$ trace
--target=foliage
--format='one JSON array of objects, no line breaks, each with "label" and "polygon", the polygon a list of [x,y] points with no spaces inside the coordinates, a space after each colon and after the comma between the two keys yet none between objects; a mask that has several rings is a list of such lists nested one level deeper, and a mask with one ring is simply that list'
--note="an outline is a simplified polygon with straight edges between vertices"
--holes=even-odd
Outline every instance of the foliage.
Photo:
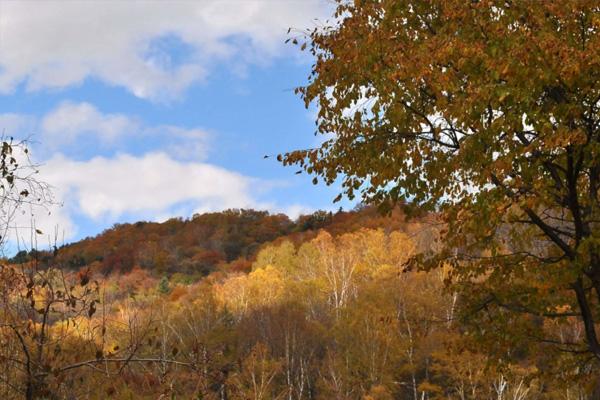
[{"label": "foliage", "polygon": [[[597,336],[600,305],[599,195],[600,181],[600,10],[597,1],[573,0],[550,2],[464,1],[339,1],[333,21],[308,32],[303,46],[316,58],[308,84],[298,89],[305,102],[318,104],[317,132],[328,136],[320,147],[288,153],[279,157],[287,165],[297,165],[329,184],[340,178],[345,196],[376,204],[385,210],[397,202],[409,201],[420,210],[439,211],[446,228],[441,237],[442,250],[424,260],[427,266],[440,265],[440,261],[453,263],[451,281],[462,295],[464,313],[474,325],[469,332],[486,343],[500,361],[506,360],[506,351],[520,344],[522,351],[567,351],[584,364],[574,369],[585,374],[593,367],[585,363],[600,360],[600,343]],[[573,327],[574,317],[585,323],[584,335],[560,335]],[[554,329],[539,329],[552,324]]]},{"label": "foliage", "polygon": [[169,283],[169,280],[167,276],[164,276],[159,283],[157,290],[161,293],[163,294],[167,294],[171,291]]},{"label": "foliage", "polygon": [[[579,392],[579,399],[587,399],[587,387],[576,385],[562,385],[560,380],[545,378],[556,362],[566,365],[570,357],[548,359],[525,352],[518,353],[515,363],[494,367],[489,356],[468,345],[468,327],[454,316],[460,296],[443,288],[451,267],[425,272],[408,270],[410,258],[417,251],[412,224],[406,223],[403,230],[361,229],[336,235],[323,231],[299,244],[287,239],[266,244],[259,252],[250,272],[216,272],[195,282],[157,277],[148,271],[137,267],[127,273],[105,275],[87,267],[76,273],[54,268],[33,270],[34,265],[4,267],[2,277],[3,296],[0,365],[0,392],[5,399],[23,398],[31,385],[33,397],[102,399],[117,398],[288,399],[458,399],[464,400],[539,399],[560,400]],[[31,360],[31,373],[27,373],[27,354]],[[28,271],[36,271],[31,286]],[[573,330],[582,326],[573,321]]]},{"label": "foliage", "polygon": [[365,208],[355,212],[340,212],[333,214],[322,211],[300,217],[294,222],[283,214],[272,215],[267,212],[252,210],[233,210],[197,215],[188,220],[172,219],[163,223],[139,222],[132,224],[118,224],[95,237],[60,247],[54,251],[22,250],[8,261],[17,264],[34,259],[43,266],[49,266],[56,250],[59,263],[66,268],[73,270],[89,267],[108,275],[114,272],[126,273],[139,267],[159,276],[178,274],[188,275],[190,280],[197,280],[217,270],[226,271],[248,272],[256,255],[264,244],[273,240],[281,240],[285,237],[290,241],[296,243],[310,239],[317,234],[317,228],[326,228],[335,235],[354,229],[360,226],[396,229],[404,224],[404,215],[401,209],[395,210],[393,218],[381,218],[373,208]]}]

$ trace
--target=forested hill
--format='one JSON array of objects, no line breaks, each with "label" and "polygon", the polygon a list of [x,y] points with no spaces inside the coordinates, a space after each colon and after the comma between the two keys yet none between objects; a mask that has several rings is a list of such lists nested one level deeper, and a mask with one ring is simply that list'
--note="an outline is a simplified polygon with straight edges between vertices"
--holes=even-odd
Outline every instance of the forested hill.
[{"label": "forested hill", "polygon": [[250,270],[253,259],[263,244],[287,239],[297,244],[313,239],[322,228],[333,235],[355,231],[361,228],[382,228],[388,231],[411,231],[418,241],[426,242],[430,236],[417,220],[408,221],[400,207],[384,217],[375,208],[359,207],[352,211],[325,212],[319,211],[292,220],[286,215],[248,209],[236,209],[220,212],[197,214],[188,219],[174,218],[162,223],[150,222],[138,222],[131,224],[117,224],[98,235],[58,248],[56,252],[43,251],[21,252],[8,261],[14,263],[26,262],[35,258],[43,265],[50,262],[68,269],[79,269],[87,266],[94,272],[99,272],[106,275],[115,272],[125,273],[137,267],[150,271],[157,276],[166,274],[181,273],[201,277],[218,270],[225,272],[246,272]]}]

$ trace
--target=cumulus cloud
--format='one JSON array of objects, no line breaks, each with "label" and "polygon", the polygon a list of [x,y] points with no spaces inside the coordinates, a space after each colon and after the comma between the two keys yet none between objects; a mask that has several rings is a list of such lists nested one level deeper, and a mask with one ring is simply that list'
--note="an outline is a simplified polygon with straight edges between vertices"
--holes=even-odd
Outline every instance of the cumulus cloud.
[{"label": "cumulus cloud", "polygon": [[166,152],[178,159],[204,159],[208,153],[210,134],[206,130],[198,127],[187,128],[170,125],[146,125],[140,118],[120,113],[104,113],[88,102],[77,102],[65,101],[39,118],[28,115],[11,113],[0,114],[0,126],[7,135],[27,135],[33,132],[37,133],[35,139],[41,141],[41,146],[37,146],[36,153],[39,157],[45,158],[59,150],[64,152],[65,148],[80,150],[82,140],[86,143],[97,143],[104,149],[123,150],[128,142],[133,139],[139,143],[145,143],[152,142],[156,145],[160,145]]},{"label": "cumulus cloud", "polygon": [[89,134],[95,135],[105,142],[113,142],[120,137],[139,131],[139,123],[133,119],[121,114],[104,114],[99,111],[92,105],[86,102],[78,103],[64,102],[54,110],[48,113],[41,121],[41,130],[46,137],[48,143],[62,143],[75,141],[79,136]]},{"label": "cumulus cloud", "polygon": [[0,115],[0,128],[2,132],[3,136],[9,136],[13,135],[18,132],[24,132],[31,131],[35,124],[35,118],[30,116],[16,113],[5,113]]},{"label": "cumulus cloud", "polygon": [[0,92],[9,93],[22,83],[31,91],[47,88],[60,88],[80,83],[90,76],[111,85],[123,87],[136,96],[155,100],[172,99],[194,83],[204,81],[218,62],[235,60],[232,68],[240,70],[250,63],[265,63],[282,53],[288,27],[302,28],[311,26],[311,19],[324,15],[329,4],[322,0],[273,1],[268,0],[229,1],[225,0],[206,0],[202,1],[137,2],[89,2],[85,1],[5,2],[1,4],[0,23]]},{"label": "cumulus cloud", "polygon": [[106,215],[116,218],[125,213],[162,213],[170,207],[183,202],[192,202],[213,209],[250,206],[255,203],[249,194],[251,186],[252,179],[228,170],[205,163],[185,162],[177,161],[166,154],[158,152],[136,157],[124,153],[113,158],[96,157],[88,161],[74,161],[59,155],[53,158],[46,163],[42,177],[57,189],[61,198],[74,202],[79,210],[91,218],[99,218]]}]

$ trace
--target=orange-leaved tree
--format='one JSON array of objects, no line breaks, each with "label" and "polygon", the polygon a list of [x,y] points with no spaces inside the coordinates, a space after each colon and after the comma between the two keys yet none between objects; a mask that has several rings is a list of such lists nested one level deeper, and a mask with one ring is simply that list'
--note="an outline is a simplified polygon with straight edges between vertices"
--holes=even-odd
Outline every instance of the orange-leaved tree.
[{"label": "orange-leaved tree", "polygon": [[[484,315],[486,322],[473,331],[485,338],[492,334],[491,348],[506,349],[533,338],[535,343],[553,344],[581,361],[581,355],[600,361],[599,319],[600,307],[600,4],[596,1],[577,0],[524,2],[499,0],[458,0],[434,0],[338,1],[334,20],[307,32],[301,47],[316,58],[307,85],[297,89],[307,105],[318,105],[317,132],[326,136],[317,148],[294,151],[278,156],[285,165],[296,165],[328,184],[341,180],[343,195],[386,207],[406,201],[427,210],[439,211],[446,223],[441,232],[444,250],[427,260],[438,262],[440,257],[454,261],[451,280],[469,296],[462,296],[471,316]],[[583,334],[567,329],[581,323]]]}]

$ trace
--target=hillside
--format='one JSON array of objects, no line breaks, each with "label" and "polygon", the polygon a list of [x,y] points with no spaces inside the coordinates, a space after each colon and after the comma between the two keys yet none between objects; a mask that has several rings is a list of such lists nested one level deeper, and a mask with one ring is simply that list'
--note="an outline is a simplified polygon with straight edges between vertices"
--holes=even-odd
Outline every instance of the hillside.
[{"label": "hillside", "polygon": [[[22,253],[15,257],[26,263],[0,268],[0,299],[8,330],[1,355],[7,368],[0,372],[1,381],[17,383],[0,387],[7,399],[33,385],[43,398],[122,399],[316,399],[378,400],[409,399],[564,399],[588,389],[589,375],[564,370],[561,380],[545,378],[557,373],[547,357],[569,362],[569,356],[544,346],[527,348],[516,334],[493,343],[497,356],[480,351],[478,320],[468,317],[465,295],[443,286],[453,272],[449,264],[428,272],[406,268],[410,259],[436,243],[436,217],[428,214],[408,220],[401,207],[384,217],[373,208],[363,207],[347,212],[316,212],[293,221],[284,215],[252,210],[231,210],[157,223],[145,222],[117,225],[94,237],[47,252]],[[516,330],[527,332],[531,324],[557,340],[565,333],[550,325],[541,327],[535,318],[509,322],[502,308],[488,306],[487,315],[497,332],[508,322]],[[22,368],[33,353],[38,359],[35,373]],[[495,358],[511,353],[514,361],[496,366]]]},{"label": "hillside", "polygon": [[174,218],[162,223],[140,221],[132,224],[117,224],[98,235],[56,248],[56,253],[47,251],[21,252],[8,261],[15,264],[29,261],[35,258],[42,266],[57,265],[69,270],[77,270],[84,267],[105,275],[115,272],[126,273],[137,267],[147,270],[156,276],[178,273],[188,274],[198,278],[216,271],[250,271],[251,264],[260,248],[266,243],[288,240],[298,244],[314,238],[322,228],[335,236],[362,228],[381,228],[387,231],[406,231],[418,236],[424,246],[428,239],[418,220],[408,222],[400,207],[385,217],[372,207],[358,207],[354,210],[333,212],[318,211],[292,220],[286,215],[248,209],[239,209],[195,215],[188,219]]}]

